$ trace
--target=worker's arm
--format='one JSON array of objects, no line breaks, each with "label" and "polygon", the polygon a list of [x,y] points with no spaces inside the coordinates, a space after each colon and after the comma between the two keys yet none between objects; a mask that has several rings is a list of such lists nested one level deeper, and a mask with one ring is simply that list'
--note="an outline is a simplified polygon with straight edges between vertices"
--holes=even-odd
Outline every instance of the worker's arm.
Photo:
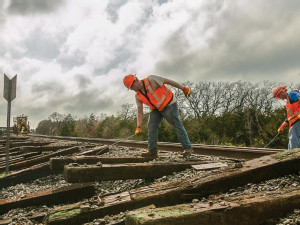
[{"label": "worker's arm", "polygon": [[280,126],[277,131],[279,132],[277,133],[282,133],[284,129],[285,126],[288,125],[288,120],[286,119]]},{"label": "worker's arm", "polygon": [[172,80],[165,78],[164,83],[165,84],[170,85],[179,89],[183,90],[184,88],[184,86]]},{"label": "worker's arm", "polygon": [[143,104],[141,104],[141,105],[137,107],[137,127],[141,127],[140,128],[142,127],[143,117]]},{"label": "worker's arm", "polygon": [[188,97],[191,95],[191,89],[180,84],[174,81],[169,79],[165,79],[164,82],[164,84],[170,85],[177,88],[182,90],[187,98]]},{"label": "worker's arm", "polygon": [[135,135],[141,135],[142,133],[142,129],[143,113],[143,104],[141,104],[141,105],[137,107],[137,126],[135,131]]}]

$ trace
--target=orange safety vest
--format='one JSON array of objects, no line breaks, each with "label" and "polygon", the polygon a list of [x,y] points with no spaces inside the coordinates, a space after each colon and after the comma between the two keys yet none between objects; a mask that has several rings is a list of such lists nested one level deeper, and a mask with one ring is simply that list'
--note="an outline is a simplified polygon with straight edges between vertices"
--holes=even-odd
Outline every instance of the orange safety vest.
[{"label": "orange safety vest", "polygon": [[146,95],[142,94],[140,91],[136,91],[138,96],[142,102],[150,107],[150,109],[154,110],[155,109],[159,111],[163,111],[163,110],[173,98],[173,94],[171,90],[169,89],[164,85],[163,85],[155,90],[152,88],[149,80],[149,76],[147,77],[142,80],[144,87],[146,91]]},{"label": "orange safety vest", "polygon": [[289,122],[289,127],[291,127],[294,123],[298,121],[299,119],[298,115],[300,114],[300,102],[299,100],[293,103],[290,102],[290,98],[288,96],[287,101],[286,107],[287,113],[287,118]]}]

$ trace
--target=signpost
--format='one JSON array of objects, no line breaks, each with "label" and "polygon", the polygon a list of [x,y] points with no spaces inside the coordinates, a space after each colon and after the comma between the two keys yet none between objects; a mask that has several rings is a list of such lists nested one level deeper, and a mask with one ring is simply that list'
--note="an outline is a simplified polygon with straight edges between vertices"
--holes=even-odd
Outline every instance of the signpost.
[{"label": "signpost", "polygon": [[9,79],[4,73],[4,86],[3,97],[7,100],[8,104],[7,111],[7,126],[6,145],[6,174],[8,174],[9,170],[9,151],[10,133],[10,125],[11,107],[11,101],[15,99],[16,97],[16,87],[17,75],[16,75],[11,79]]}]

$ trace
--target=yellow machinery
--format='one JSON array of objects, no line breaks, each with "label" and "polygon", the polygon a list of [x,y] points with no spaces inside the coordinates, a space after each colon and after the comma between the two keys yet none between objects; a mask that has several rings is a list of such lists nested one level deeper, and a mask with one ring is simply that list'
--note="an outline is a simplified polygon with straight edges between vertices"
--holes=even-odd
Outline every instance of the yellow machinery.
[{"label": "yellow machinery", "polygon": [[14,133],[17,134],[28,134],[30,130],[29,121],[28,122],[28,117],[22,114],[23,115],[18,116],[13,118],[14,126]]}]

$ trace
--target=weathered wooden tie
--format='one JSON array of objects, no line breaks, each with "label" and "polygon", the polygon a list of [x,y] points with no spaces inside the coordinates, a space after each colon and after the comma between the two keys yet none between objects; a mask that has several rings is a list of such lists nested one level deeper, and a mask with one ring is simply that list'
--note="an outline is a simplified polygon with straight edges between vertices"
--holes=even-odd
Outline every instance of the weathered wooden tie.
[{"label": "weathered wooden tie", "polygon": [[[9,164],[15,163],[15,162],[19,161],[23,161],[25,159],[27,160],[32,159],[37,157],[37,156],[42,154],[42,152],[34,151],[35,152],[30,152],[24,153],[20,152],[16,152],[9,154]],[[4,157],[2,157],[0,161],[0,167],[6,165],[6,158]]]},{"label": "weathered wooden tie", "polygon": [[249,183],[258,183],[266,180],[275,178],[289,174],[296,173],[300,170],[300,149],[296,149],[292,150],[289,150],[282,152],[269,156],[260,157],[260,158],[248,161],[245,162],[242,168],[236,170],[231,172],[226,172],[218,177],[218,175],[212,177],[208,177],[202,180],[202,182],[196,182],[192,189],[186,191],[185,194],[197,193],[201,195],[207,195],[227,191],[238,186],[245,185]]},{"label": "weathered wooden tie", "polygon": [[[36,164],[45,162],[49,160],[51,158],[57,156],[63,156],[75,153],[79,151],[79,147],[75,146],[77,147],[73,147],[66,149],[59,150],[53,153],[52,153],[34,158],[33,159],[25,160],[24,161],[15,163],[16,164],[9,165],[9,169],[12,170],[17,170],[23,168],[29,167]],[[6,171],[5,170],[5,166],[1,166],[3,167],[0,167],[0,172]]]},{"label": "weathered wooden tie", "polygon": [[[73,145],[62,145],[60,146],[30,146],[18,147],[14,147],[9,149],[9,155],[12,156],[18,154],[33,152],[38,152],[55,151],[61,149],[69,148],[75,146]],[[3,152],[5,153],[0,153],[0,157],[4,157],[6,156],[6,152],[4,150]]]},{"label": "weathered wooden tie", "polygon": [[[11,134],[10,139],[16,141],[14,140],[19,141],[23,141],[29,139],[29,138],[30,137],[26,136],[21,135],[23,136],[16,135],[18,136],[14,135],[12,135]],[[0,140],[4,141],[2,142],[6,142],[6,135],[3,137],[2,135],[2,138],[5,138]]]},{"label": "weathered wooden tie", "polygon": [[50,205],[69,202],[74,202],[82,199],[83,198],[89,198],[95,194],[95,189],[93,183],[87,183],[85,184],[73,184],[70,186],[52,189],[29,194],[23,198],[18,199],[14,200],[0,200],[0,214],[6,213],[8,211],[15,208],[26,207],[30,206],[43,205]]},{"label": "weathered wooden tie", "polygon": [[133,211],[128,213],[125,220],[125,225],[180,225],[184,224],[195,225],[238,225],[261,224],[269,219],[279,218],[284,216],[295,209],[300,207],[300,190],[295,190],[295,188],[284,194],[280,195],[276,192],[272,195],[266,197],[262,196],[255,198],[249,199],[247,195],[240,196],[242,200],[234,202],[221,201],[223,203],[200,203],[176,205],[175,206],[152,209],[146,209]]},{"label": "weathered wooden tie", "polygon": [[[30,152],[26,153],[16,152],[12,152],[14,153],[9,153],[9,157],[10,159],[13,158],[17,157],[20,156],[18,157],[28,158],[28,157],[41,154],[41,152]],[[4,159],[0,161],[1,164],[1,162],[5,162],[5,161]],[[4,157],[3,158],[6,156],[0,156],[0,157]]]},{"label": "weathered wooden tie", "polygon": [[[15,152],[19,152],[22,147],[13,147],[9,148],[9,153]],[[6,149],[4,146],[0,151],[1,152],[3,152],[0,154],[4,154],[2,153],[6,154]]]},{"label": "weathered wooden tie", "polygon": [[[9,154],[17,152],[17,153],[20,152],[21,147],[12,147],[14,148],[9,148]],[[2,156],[6,156],[6,150],[4,147],[3,151],[0,151],[1,152],[3,153],[0,153],[1,158]]]},{"label": "weathered wooden tie", "polygon": [[21,183],[28,182],[32,181],[39,178],[54,174],[54,171],[50,170],[48,161],[47,163],[38,164],[18,171],[14,171],[6,175],[5,173],[0,174],[0,187],[3,188]]},{"label": "weathered wooden tie", "polygon": [[76,154],[79,156],[83,156],[86,155],[84,156],[91,155],[97,155],[95,154],[99,155],[109,152],[109,147],[107,146],[102,146],[89,150]]},{"label": "weathered wooden tie", "polygon": [[58,145],[56,146],[31,146],[19,147],[19,151],[22,152],[36,152],[55,151],[62,149],[64,149],[74,147],[74,145]]},{"label": "weathered wooden tie", "polygon": [[[9,159],[9,163],[10,165],[17,162],[23,161],[25,158],[24,156],[26,155],[18,155],[16,156],[10,157]],[[6,161],[5,160],[1,160],[0,163],[0,167],[2,167],[6,165]],[[36,155],[41,155],[39,154],[33,154],[35,155],[28,156],[27,159],[36,157]]]},{"label": "weathered wooden tie", "polygon": [[[28,153],[38,152],[37,153],[56,151],[57,150],[69,148],[75,146],[73,145],[63,145],[61,146],[34,146],[18,147],[14,147],[9,149],[9,156],[22,155],[20,154]],[[0,153],[0,158],[2,157],[6,157],[6,153]]]},{"label": "weathered wooden tie", "polygon": [[201,163],[202,162],[183,162],[181,163],[143,163],[113,164],[91,165],[83,166],[72,166],[68,165],[64,167],[64,177],[66,181],[72,183],[85,182],[100,181],[115,180],[138,179],[145,179],[163,177],[161,176],[167,175],[189,168],[193,165]]},{"label": "weathered wooden tie", "polygon": [[[113,195],[107,196],[100,198],[99,206],[84,210],[80,209],[80,204],[70,205],[60,208],[55,208],[48,218],[47,224],[55,225],[72,224],[81,224],[96,218],[103,217],[109,214],[115,214],[153,204],[157,206],[163,206],[183,203],[182,195],[191,194],[196,194],[200,197],[204,197],[209,195],[228,191],[233,188],[251,183],[258,183],[262,181],[294,173],[300,172],[300,149],[296,149],[269,156],[263,157],[246,162],[242,168],[229,168],[218,174],[205,177],[201,177],[187,178],[160,183],[145,187],[139,188]],[[66,212],[63,216],[59,216],[59,212]],[[77,213],[66,213],[72,211]]]},{"label": "weathered wooden tie", "polygon": [[[16,139],[12,139],[14,140],[10,140],[10,142],[23,142],[26,140],[24,139],[19,139],[21,140]],[[6,144],[6,140],[0,140],[0,145],[1,145],[5,146]],[[11,138],[10,137],[10,139],[11,139]]]},{"label": "weathered wooden tie", "polygon": [[64,166],[70,164],[68,163],[89,164],[96,164],[100,162],[104,164],[128,163],[135,163],[148,162],[153,159],[149,158],[139,157],[109,157],[89,156],[75,156],[73,157],[59,157],[51,158],[50,161],[50,167],[52,170],[61,171],[64,169]]},{"label": "weathered wooden tie", "polygon": [[[34,215],[27,216],[27,219],[31,221],[34,221],[38,223],[42,223],[44,218],[45,218],[47,214],[46,212],[38,213],[39,212],[32,214]],[[0,225],[10,225],[14,223],[13,219],[3,219],[1,220],[0,218]]]},{"label": "weathered wooden tie", "polygon": [[209,164],[193,165],[192,168],[194,168],[196,170],[208,170],[213,169],[220,168],[228,166],[228,164],[226,163],[207,163]]},{"label": "weathered wooden tie", "polygon": [[13,147],[28,146],[43,146],[51,144],[53,142],[14,142],[9,146]]}]

